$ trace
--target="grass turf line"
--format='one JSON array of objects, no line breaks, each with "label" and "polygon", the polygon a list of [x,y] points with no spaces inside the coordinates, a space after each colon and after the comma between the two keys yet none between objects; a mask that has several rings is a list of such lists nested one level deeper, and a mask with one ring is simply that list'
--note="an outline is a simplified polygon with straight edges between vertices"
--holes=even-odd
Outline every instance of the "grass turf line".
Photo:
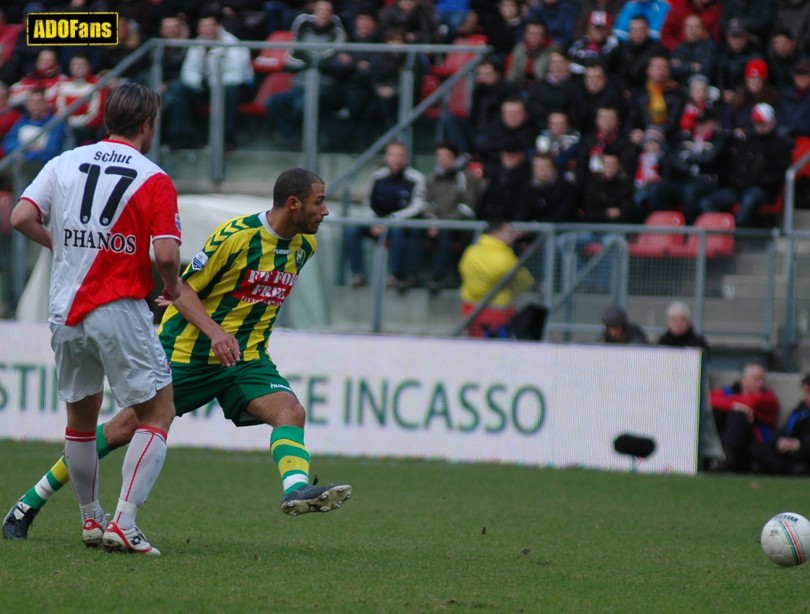
[{"label": "grass turf line", "polygon": [[[39,515],[26,542],[0,542],[0,602],[7,611],[93,612],[98,611],[223,612],[237,611],[406,612],[475,611],[498,612],[720,612],[807,611],[803,587],[810,565],[785,570],[768,561],[759,548],[759,533],[766,520],[782,510],[810,514],[809,480],[737,476],[653,476],[581,470],[559,470],[486,464],[477,465],[408,460],[316,458],[312,466],[324,482],[347,481],[355,488],[353,498],[339,511],[293,518],[280,513],[280,481],[269,454],[173,448],[152,496],[139,517],[139,525],[164,555],[157,559],[86,550],[81,543],[78,511],[70,490],[64,488]],[[0,467],[5,467],[0,492],[3,512],[46,469],[60,451],[59,445],[0,441]],[[102,504],[112,512],[120,480],[120,450],[101,464]]]}]

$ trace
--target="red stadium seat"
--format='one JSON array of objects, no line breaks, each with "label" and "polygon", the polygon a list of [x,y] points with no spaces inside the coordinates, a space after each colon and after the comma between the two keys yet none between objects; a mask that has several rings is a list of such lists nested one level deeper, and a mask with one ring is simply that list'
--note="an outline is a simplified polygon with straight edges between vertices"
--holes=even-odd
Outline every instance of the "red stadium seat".
[{"label": "red stadium seat", "polygon": [[[655,258],[665,257],[671,247],[683,245],[683,235],[664,233],[642,232],[638,236],[635,242],[629,245],[630,256]],[[650,214],[644,222],[644,226],[663,227],[685,227],[685,217],[680,211],[658,211]]]},{"label": "red stadium seat", "polygon": [[269,74],[265,77],[253,101],[239,105],[238,110],[240,114],[247,115],[262,116],[266,114],[265,103],[266,99],[273,95],[290,89],[293,73],[285,72],[277,72]]},{"label": "red stadium seat", "polygon": [[[457,70],[475,58],[476,54],[468,52],[450,52],[446,54],[442,63],[431,67],[431,74],[441,77],[448,77],[455,73]],[[487,37],[484,35],[469,35],[471,36],[455,38],[453,45],[464,45],[468,46],[475,45],[479,45],[483,46],[487,44]]]},{"label": "red stadium seat", "polygon": [[[706,233],[706,258],[733,257],[735,252],[735,239],[732,233]],[[734,215],[724,212],[708,212],[700,215],[695,221],[694,226],[698,228],[703,228],[709,230],[717,230],[732,231],[736,228]],[[669,253],[672,257],[687,258],[696,258],[699,252],[700,238],[698,234],[688,235],[686,242],[680,246],[674,246],[669,249]]]},{"label": "red stadium seat", "polygon": [[[287,49],[281,48],[274,48],[272,49],[262,49],[259,54],[253,61],[253,67],[255,72],[260,73],[270,73],[284,71]],[[267,42],[289,42],[293,40],[293,35],[292,31],[286,30],[277,30],[268,35]]]}]

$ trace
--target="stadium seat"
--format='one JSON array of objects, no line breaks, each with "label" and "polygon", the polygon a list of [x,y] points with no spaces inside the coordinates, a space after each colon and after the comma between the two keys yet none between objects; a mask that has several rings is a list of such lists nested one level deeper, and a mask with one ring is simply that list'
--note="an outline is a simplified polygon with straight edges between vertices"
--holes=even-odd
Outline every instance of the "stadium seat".
[{"label": "stadium seat", "polygon": [[[431,74],[441,77],[448,77],[454,74],[460,68],[476,57],[476,54],[468,52],[449,52],[445,56],[441,64],[431,66]],[[475,45],[479,45],[483,46],[487,44],[487,37],[484,35],[471,35],[469,36],[456,38],[453,42],[454,45],[464,45],[468,46]]]},{"label": "stadium seat", "polygon": [[[451,88],[448,99],[448,109],[454,116],[463,118],[468,116],[468,79],[462,79],[456,85]],[[420,101],[424,99],[440,87],[441,83],[438,77],[434,75],[426,75],[422,80],[420,91]],[[439,119],[441,112],[441,101],[425,110],[424,116],[430,119]]]},{"label": "stadium seat", "polygon": [[[631,256],[639,257],[658,258],[667,256],[670,248],[683,245],[683,235],[665,233],[641,232],[634,243],[629,244],[629,252]],[[644,226],[661,227],[685,227],[685,217],[680,211],[657,211],[650,214],[644,222]]]},{"label": "stadium seat", "polygon": [[[810,137],[804,136],[797,136],[794,140],[794,145],[791,156],[791,164],[795,164],[800,158],[810,151]],[[796,176],[797,179],[801,177],[810,177],[810,162],[802,169],[800,169]]]},{"label": "stadium seat", "polygon": [[[260,73],[271,73],[285,70],[285,60],[287,49],[281,48],[275,48],[271,49],[262,49],[259,54],[253,61],[253,67],[255,72]],[[269,34],[266,40],[268,42],[289,42],[293,40],[293,35],[292,31],[286,30],[278,30]]]},{"label": "stadium seat", "polygon": [[[425,75],[422,79],[421,83],[419,100],[422,101],[439,88],[440,84],[439,78],[434,75]],[[424,114],[424,117],[431,119],[438,119],[441,112],[441,107],[440,102],[437,101],[437,103],[427,109]]]},{"label": "stadium seat", "polygon": [[0,191],[0,234],[7,234],[11,232],[10,218],[14,203],[13,202],[13,194],[9,191]]},{"label": "stadium seat", "polygon": [[292,73],[286,72],[275,72],[267,75],[259,88],[253,101],[239,105],[238,109],[239,113],[243,115],[264,116],[266,114],[265,103],[266,99],[273,95],[287,90],[291,87],[292,77]]},{"label": "stadium seat", "polygon": [[[710,259],[714,258],[733,257],[735,252],[735,241],[733,233],[723,233],[707,232],[706,237],[706,257]],[[734,215],[724,212],[709,212],[701,214],[695,221],[694,227],[709,230],[733,231],[736,227]],[[700,238],[698,234],[690,234],[683,245],[670,247],[669,253],[672,257],[687,258],[696,258],[700,248]]]}]

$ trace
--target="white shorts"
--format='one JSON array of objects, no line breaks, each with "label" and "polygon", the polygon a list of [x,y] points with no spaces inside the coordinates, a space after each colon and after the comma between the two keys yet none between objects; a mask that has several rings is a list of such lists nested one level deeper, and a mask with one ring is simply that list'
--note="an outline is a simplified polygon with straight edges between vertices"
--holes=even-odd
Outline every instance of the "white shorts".
[{"label": "white shorts", "polygon": [[58,376],[58,396],[64,402],[77,402],[102,390],[105,374],[116,403],[122,408],[145,402],[155,396],[157,391],[171,384],[171,371],[164,351],[158,339],[152,320],[152,314],[144,300],[122,299],[99,307],[89,313],[82,322],[74,326],[51,324],[51,345],[54,351]]}]

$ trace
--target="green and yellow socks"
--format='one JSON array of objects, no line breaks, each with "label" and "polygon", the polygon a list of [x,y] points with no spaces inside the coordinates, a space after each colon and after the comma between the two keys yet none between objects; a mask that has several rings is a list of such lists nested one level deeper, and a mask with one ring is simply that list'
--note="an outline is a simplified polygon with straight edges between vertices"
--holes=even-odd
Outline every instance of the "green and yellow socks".
[{"label": "green and yellow socks", "polygon": [[304,444],[304,432],[303,428],[292,426],[282,426],[274,429],[271,436],[270,447],[273,458],[277,465],[281,477],[284,494],[291,492],[309,484],[309,473],[311,458]]}]

